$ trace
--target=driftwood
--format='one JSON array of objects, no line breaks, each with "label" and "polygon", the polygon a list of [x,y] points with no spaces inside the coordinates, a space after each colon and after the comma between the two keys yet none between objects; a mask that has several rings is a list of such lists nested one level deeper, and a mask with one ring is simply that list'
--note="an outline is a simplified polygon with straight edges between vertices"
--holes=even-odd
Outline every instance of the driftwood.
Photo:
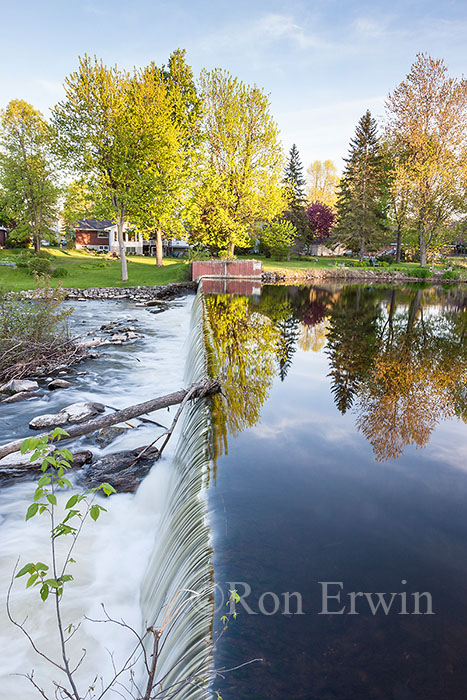
[{"label": "driftwood", "polygon": [[[176,392],[125,408],[114,413],[96,418],[83,423],[63,427],[68,433],[67,437],[62,437],[61,442],[69,440],[121,422],[124,422],[141,415],[182,403],[189,399],[199,398],[220,392],[220,383],[218,379],[208,379],[197,383],[186,389],[182,389]],[[25,438],[23,438],[0,446],[0,459],[7,455],[20,450],[21,445]],[[39,437],[48,434],[43,432]]]}]

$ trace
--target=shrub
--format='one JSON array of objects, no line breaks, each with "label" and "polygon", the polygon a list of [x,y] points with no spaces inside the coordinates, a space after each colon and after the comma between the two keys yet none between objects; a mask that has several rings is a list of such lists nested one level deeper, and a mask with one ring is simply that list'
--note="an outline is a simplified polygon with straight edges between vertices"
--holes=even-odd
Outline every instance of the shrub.
[{"label": "shrub", "polygon": [[364,267],[368,267],[370,266],[369,262],[364,260],[365,261],[356,261],[349,263],[352,267],[362,268]]},{"label": "shrub", "polygon": [[35,255],[38,257],[44,259],[52,260],[53,258],[53,256],[47,251],[43,249],[42,249]]},{"label": "shrub", "polygon": [[218,254],[218,258],[222,260],[233,260],[237,257],[228,250],[220,250]]},{"label": "shrub", "polygon": [[381,263],[386,263],[389,265],[393,263],[395,259],[393,255],[388,253],[386,253],[378,256],[377,260]]},{"label": "shrub", "polygon": [[260,239],[266,251],[268,250],[271,256],[278,260],[283,260],[289,252],[291,246],[297,235],[296,229],[291,222],[283,220],[273,222],[262,230],[260,234]]},{"label": "shrub", "polygon": [[426,267],[420,267],[422,268],[418,268],[410,269],[406,270],[406,274],[409,276],[414,277],[421,279],[425,279],[430,278],[432,274],[430,269]]},{"label": "shrub", "polygon": [[28,270],[31,275],[35,273],[40,275],[49,274],[51,271],[51,263],[48,258],[40,257],[35,257],[28,262]]},{"label": "shrub", "polygon": [[68,268],[65,266],[58,266],[52,270],[51,276],[55,278],[63,278],[67,276],[68,276],[69,272]]},{"label": "shrub", "polygon": [[444,280],[458,280],[460,276],[458,271],[452,270],[445,270],[442,276],[443,281]]}]

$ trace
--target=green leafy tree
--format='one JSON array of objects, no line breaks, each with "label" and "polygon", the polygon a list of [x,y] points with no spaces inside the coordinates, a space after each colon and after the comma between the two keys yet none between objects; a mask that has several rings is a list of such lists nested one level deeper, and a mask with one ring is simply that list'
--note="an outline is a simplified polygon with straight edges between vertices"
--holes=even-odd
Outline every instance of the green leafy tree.
[{"label": "green leafy tree", "polygon": [[376,122],[368,109],[358,123],[354,137],[351,141],[349,153],[343,175],[340,181],[337,204],[338,223],[336,229],[336,236],[344,243],[352,248],[358,248],[361,261],[366,251],[376,248],[386,239],[388,226],[386,211],[386,175],[377,130]]},{"label": "green leafy tree", "polygon": [[249,246],[252,237],[262,223],[270,221],[286,207],[282,187],[283,159],[277,126],[270,114],[269,99],[258,87],[246,85],[227,72],[216,69],[210,72],[203,71],[200,81],[204,110],[204,126],[203,163],[197,197],[197,220],[192,237],[197,241],[223,250],[228,249],[232,255],[236,246]]},{"label": "green leafy tree", "polygon": [[82,180],[72,180],[64,189],[64,196],[61,214],[62,223],[65,233],[68,237],[72,236],[73,227],[79,219],[91,218],[97,215],[97,207],[95,201],[95,192],[93,192],[86,181]]},{"label": "green leafy tree", "polygon": [[449,77],[446,66],[442,60],[436,60],[425,54],[418,54],[409,74],[389,96],[387,102],[387,132],[398,168],[400,179],[406,183],[409,210],[416,232],[416,238],[420,251],[420,265],[426,267],[428,253],[439,248],[452,237],[451,225],[465,209],[466,174],[465,157],[467,142],[467,80],[463,78],[459,80]]},{"label": "green leafy tree", "polygon": [[28,241],[32,239],[36,253],[40,251],[42,238],[53,238],[52,226],[56,218],[56,206],[59,192],[52,163],[50,130],[48,124],[40,112],[23,100],[12,100],[0,116],[1,125],[0,140],[0,183],[6,208],[16,225],[10,236],[11,241]]},{"label": "green leafy tree", "polygon": [[65,80],[66,98],[54,108],[53,119],[61,154],[67,162],[71,162],[75,171],[91,180],[116,221],[119,250],[122,267],[122,281],[128,280],[123,232],[125,221],[130,216],[135,220],[150,218],[146,205],[149,197],[157,197],[157,188],[166,186],[160,162],[165,163],[172,153],[173,129],[165,88],[156,81],[153,72],[148,68],[130,73],[106,66],[101,62],[86,55],[79,59],[79,68]]},{"label": "green leafy tree", "polygon": [[262,229],[260,233],[260,240],[268,255],[280,260],[284,259],[289,253],[292,245],[297,236],[297,232],[291,221],[280,220],[276,220]]}]

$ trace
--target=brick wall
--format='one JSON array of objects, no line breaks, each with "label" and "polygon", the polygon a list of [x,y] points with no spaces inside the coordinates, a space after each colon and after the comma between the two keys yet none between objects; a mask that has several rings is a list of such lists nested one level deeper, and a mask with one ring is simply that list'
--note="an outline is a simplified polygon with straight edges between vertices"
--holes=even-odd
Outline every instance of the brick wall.
[{"label": "brick wall", "polygon": [[80,230],[76,230],[76,244],[81,245],[92,245],[96,246],[101,245],[109,245],[109,235],[107,232],[104,237],[99,237],[98,232],[96,231]]}]

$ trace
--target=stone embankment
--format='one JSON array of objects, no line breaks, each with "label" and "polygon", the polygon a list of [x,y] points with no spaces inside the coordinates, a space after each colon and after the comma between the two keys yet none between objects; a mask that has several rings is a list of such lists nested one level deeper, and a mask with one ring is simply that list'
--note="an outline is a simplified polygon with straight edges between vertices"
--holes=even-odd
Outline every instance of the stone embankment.
[{"label": "stone embankment", "polygon": [[[84,289],[74,288],[63,288],[66,299],[80,301],[104,299],[112,300],[127,299],[145,304],[149,302],[160,299],[171,299],[196,289],[196,282],[178,282],[165,285],[153,286],[119,287],[96,287]],[[36,290],[29,290],[21,292],[22,298],[34,299],[40,297],[41,293],[41,289]]]},{"label": "stone embankment", "polygon": [[408,275],[402,271],[391,271],[384,268],[380,269],[374,268],[356,268],[336,267],[338,268],[320,269],[312,268],[304,270],[297,270],[283,269],[275,271],[262,271],[262,284],[288,284],[303,283],[330,282],[369,283],[373,284],[378,283],[403,284],[409,282],[426,282],[439,284],[444,283],[465,283],[465,280],[442,280],[443,271],[433,271],[431,276],[427,278],[420,278]]}]

